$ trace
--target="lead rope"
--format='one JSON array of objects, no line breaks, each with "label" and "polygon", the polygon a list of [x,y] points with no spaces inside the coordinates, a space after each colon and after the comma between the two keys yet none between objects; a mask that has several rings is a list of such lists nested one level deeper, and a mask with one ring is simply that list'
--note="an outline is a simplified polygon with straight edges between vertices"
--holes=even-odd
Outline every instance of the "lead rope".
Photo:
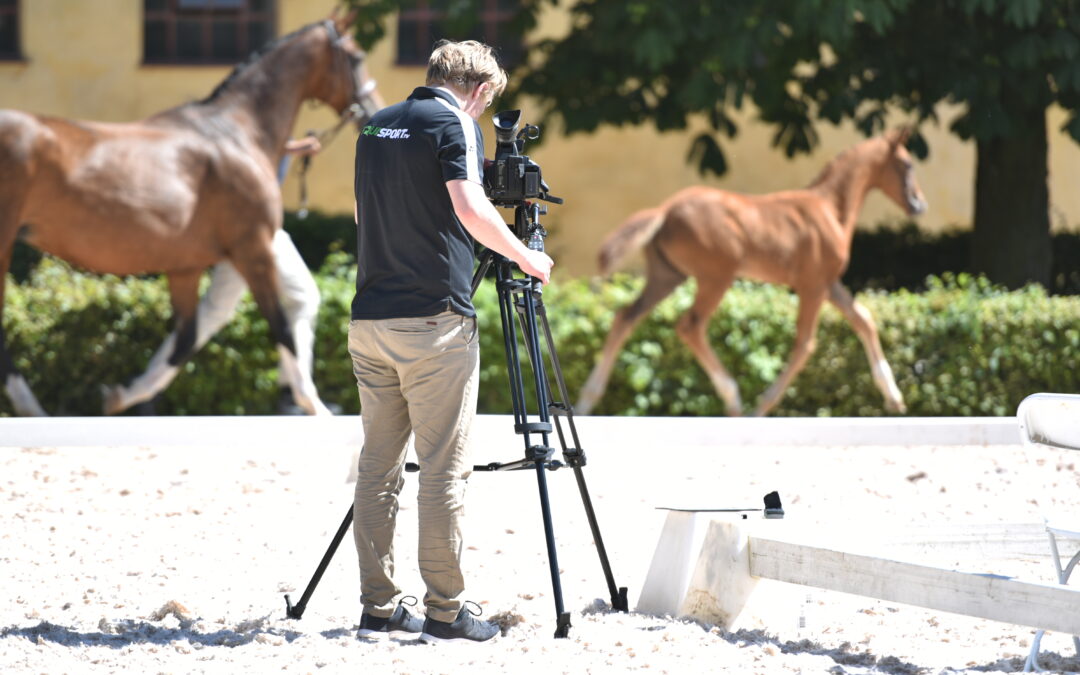
[{"label": "lead rope", "polygon": [[[323,147],[331,143],[345,125],[360,115],[361,107],[359,103],[353,103],[342,114],[338,122],[332,127],[318,132],[310,130],[307,135],[317,138]],[[306,218],[309,212],[307,207],[308,203],[307,176],[311,162],[311,156],[307,155],[302,158],[298,172],[298,177],[300,184],[300,207],[297,212],[297,218],[302,220]],[[376,89],[376,80],[370,79],[359,90],[358,97],[364,97],[369,95]]]}]

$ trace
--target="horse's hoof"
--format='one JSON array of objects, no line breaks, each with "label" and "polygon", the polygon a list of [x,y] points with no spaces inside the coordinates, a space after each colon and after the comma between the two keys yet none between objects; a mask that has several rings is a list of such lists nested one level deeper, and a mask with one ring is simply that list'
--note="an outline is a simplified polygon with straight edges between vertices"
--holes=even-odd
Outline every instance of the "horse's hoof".
[{"label": "horse's hoof", "polygon": [[907,408],[903,401],[891,401],[886,403],[886,407],[887,411],[896,414],[906,414]]},{"label": "horse's hoof", "polygon": [[103,401],[103,414],[107,416],[118,414],[125,409],[123,398],[123,387],[118,385],[114,386],[104,385],[100,385]]}]

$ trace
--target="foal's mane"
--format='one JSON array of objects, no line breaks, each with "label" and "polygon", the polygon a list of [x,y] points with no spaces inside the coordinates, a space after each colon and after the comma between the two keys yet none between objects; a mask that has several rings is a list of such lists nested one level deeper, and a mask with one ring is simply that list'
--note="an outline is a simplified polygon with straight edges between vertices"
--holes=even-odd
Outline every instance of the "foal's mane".
[{"label": "foal's mane", "polygon": [[266,54],[274,50],[282,44],[296,36],[318,27],[322,23],[316,22],[302,27],[292,32],[274,39],[268,42],[249,54],[247,58],[236,66],[225,79],[220,82],[208,96],[197,102],[201,104],[212,103],[230,87],[240,75],[253,66]]},{"label": "foal's mane", "polygon": [[859,153],[865,145],[879,138],[877,137],[871,137],[841,152],[828,162],[817,176],[807,187],[808,189],[820,186],[835,175],[839,167],[849,163],[853,156]]}]

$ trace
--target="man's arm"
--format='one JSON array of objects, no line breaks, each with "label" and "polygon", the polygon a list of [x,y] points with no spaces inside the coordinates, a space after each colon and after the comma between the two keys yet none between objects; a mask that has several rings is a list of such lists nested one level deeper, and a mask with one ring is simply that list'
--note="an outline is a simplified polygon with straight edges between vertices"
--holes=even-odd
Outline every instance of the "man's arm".
[{"label": "man's arm", "polygon": [[523,272],[537,278],[543,283],[548,283],[553,262],[544,252],[531,250],[515,237],[495,208],[487,199],[482,186],[474,182],[460,179],[445,182],[458,217],[472,236],[484,246],[516,262]]}]

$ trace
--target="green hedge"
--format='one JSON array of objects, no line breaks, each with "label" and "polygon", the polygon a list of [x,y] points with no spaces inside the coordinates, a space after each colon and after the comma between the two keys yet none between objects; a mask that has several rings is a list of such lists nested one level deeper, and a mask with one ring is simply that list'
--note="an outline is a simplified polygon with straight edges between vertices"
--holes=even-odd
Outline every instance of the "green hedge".
[{"label": "green hedge", "polygon": [[[971,230],[956,229],[935,233],[924,232],[913,222],[885,222],[868,229],[857,229],[853,238],[850,264],[843,278],[844,283],[854,291],[874,289],[891,291],[903,288],[922,291],[928,276],[970,271]],[[310,269],[319,270],[329,257],[343,252],[351,257],[355,248],[355,227],[351,214],[334,215],[313,211],[302,220],[290,211],[285,213],[284,226]],[[1051,238],[1053,258],[1049,291],[1053,294],[1080,294],[1080,232],[1058,232]],[[11,271],[17,281],[24,282],[41,259],[42,254],[24,244],[16,243]]]},{"label": "green hedge", "polygon": [[[926,292],[865,293],[858,296],[876,316],[882,341],[912,416],[1012,415],[1023,396],[1039,391],[1080,392],[1080,297],[1049,297],[1037,286],[1009,293],[966,275],[929,278]],[[4,319],[13,356],[45,408],[53,414],[94,415],[101,409],[99,384],[125,381],[142,370],[168,329],[168,295],[163,280],[99,277],[78,272],[47,257],[24,284],[9,284]],[[624,350],[597,414],[660,415],[723,415],[723,407],[701,370],[673,331],[675,319],[691,304],[693,289],[690,283],[659,306],[638,328]],[[189,364],[156,405],[159,414],[267,414],[275,411],[277,358],[266,325],[248,297],[236,317]],[[712,345],[738,381],[747,408],[783,367],[793,337],[796,300],[785,288],[738,282],[709,326]],[[873,385],[861,344],[837,311],[828,306],[823,313],[815,353],[774,413],[778,415],[863,416],[884,414],[881,397]],[[543,293],[559,355],[572,398],[587,377],[615,310],[634,299],[642,280],[621,275],[610,282],[578,280],[552,283]],[[316,338],[315,378],[325,399],[354,414],[359,406],[345,341],[355,271],[344,253],[332,254],[317,278],[323,296]],[[481,412],[509,412],[508,384],[494,288],[485,282],[475,299],[481,319]],[[0,414],[11,414],[10,402],[1,400]]]}]

